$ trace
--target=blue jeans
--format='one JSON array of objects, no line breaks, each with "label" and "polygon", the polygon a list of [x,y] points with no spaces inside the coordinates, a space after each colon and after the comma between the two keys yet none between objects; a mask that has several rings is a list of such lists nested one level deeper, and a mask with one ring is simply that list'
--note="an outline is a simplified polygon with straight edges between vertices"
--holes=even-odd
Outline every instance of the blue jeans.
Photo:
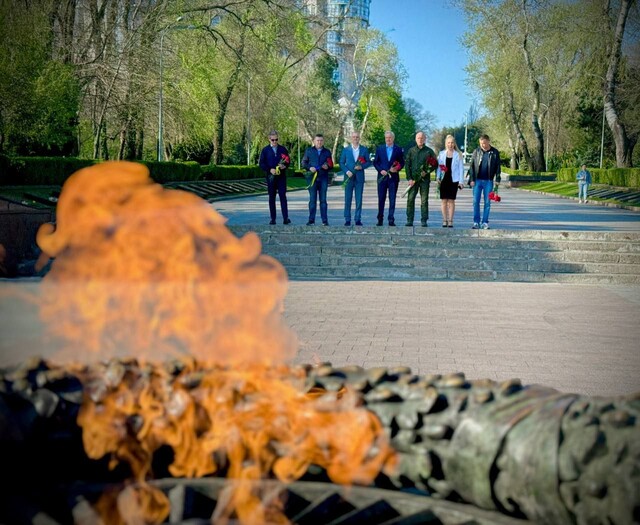
[{"label": "blue jeans", "polygon": [[309,221],[315,221],[318,197],[320,201],[320,210],[322,222],[324,223],[328,222],[327,209],[327,198],[328,178],[318,176],[314,184],[309,189]]},{"label": "blue jeans", "polygon": [[364,174],[358,178],[358,174],[354,174],[347,182],[345,188],[345,198],[344,215],[345,221],[351,221],[351,208],[354,191],[355,193],[355,222],[361,222],[362,205],[364,182]]},{"label": "blue jeans", "polygon": [[[491,203],[489,199],[489,193],[493,191],[493,180],[476,179],[473,189],[473,212],[474,216],[473,221],[475,223],[488,223]],[[484,207],[483,210],[482,221],[480,221],[480,204],[481,194],[483,194]]]},{"label": "blue jeans", "polygon": [[587,200],[587,197],[589,184],[585,183],[579,183],[579,199]]}]

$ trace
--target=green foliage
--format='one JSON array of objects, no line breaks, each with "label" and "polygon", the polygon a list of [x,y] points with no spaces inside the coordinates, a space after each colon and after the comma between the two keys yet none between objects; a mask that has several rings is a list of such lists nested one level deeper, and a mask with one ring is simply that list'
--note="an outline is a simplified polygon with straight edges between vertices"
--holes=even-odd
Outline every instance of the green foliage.
[{"label": "green foliage", "polygon": [[200,167],[201,173],[204,180],[236,180],[260,178],[264,178],[264,172],[257,166],[241,166],[219,165],[206,165]]},{"label": "green foliage", "polygon": [[25,3],[0,2],[0,101],[0,135],[3,139],[1,146],[6,152],[14,154],[73,154],[76,147],[76,136],[75,132],[80,88],[73,67],[48,57],[51,35],[46,9],[39,2]]},{"label": "green foliage", "polygon": [[7,161],[0,173],[0,185],[62,185],[67,178],[77,170],[93,165],[96,161],[89,159],[82,159],[70,157],[7,157]]},{"label": "green foliage", "polygon": [[[82,159],[70,157],[4,157],[4,160],[0,155],[0,185],[61,185],[75,172],[83,168],[94,165],[100,161],[90,159]],[[140,162],[148,168],[154,181],[161,183],[177,181],[200,180],[201,176],[199,163],[191,162],[178,163],[170,162]]]},{"label": "green foliage", "polygon": [[[595,184],[603,184],[622,187],[640,188],[640,168],[612,168],[608,169],[588,168],[592,176],[592,182]],[[580,168],[575,167],[573,168],[563,168],[558,171],[558,181],[571,182],[576,182],[576,175]]]},{"label": "green foliage", "polygon": [[340,94],[338,82],[335,80],[338,67],[338,62],[336,58],[327,54],[323,54],[316,62],[315,69],[315,86],[319,91],[327,94],[333,102],[337,102]]},{"label": "green foliage", "polygon": [[146,161],[137,161],[149,168],[150,176],[154,181],[162,184],[170,182],[185,181],[194,181],[201,180],[201,174],[200,165],[196,162],[191,161],[185,162],[168,162]]}]

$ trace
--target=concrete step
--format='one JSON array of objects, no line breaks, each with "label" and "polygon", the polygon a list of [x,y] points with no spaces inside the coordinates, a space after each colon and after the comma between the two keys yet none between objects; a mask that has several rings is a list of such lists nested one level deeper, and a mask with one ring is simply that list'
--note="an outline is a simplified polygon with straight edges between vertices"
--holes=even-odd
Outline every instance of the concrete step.
[{"label": "concrete step", "polygon": [[263,242],[263,252],[279,259],[293,279],[372,279],[395,280],[488,280],[511,281],[640,284],[640,234],[623,232],[584,232],[475,230],[397,227],[365,227],[361,228],[280,226],[246,228],[236,226],[231,228],[237,236],[253,229]]}]

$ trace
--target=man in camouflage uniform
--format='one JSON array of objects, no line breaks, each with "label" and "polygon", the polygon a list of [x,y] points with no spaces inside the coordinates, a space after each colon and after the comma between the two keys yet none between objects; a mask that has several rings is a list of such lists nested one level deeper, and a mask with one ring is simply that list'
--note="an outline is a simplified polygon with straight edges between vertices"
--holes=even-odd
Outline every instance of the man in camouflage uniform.
[{"label": "man in camouflage uniform", "polygon": [[420,131],[415,135],[416,146],[411,147],[406,156],[405,171],[407,179],[411,187],[409,190],[407,198],[407,219],[406,226],[413,226],[413,222],[415,213],[415,201],[419,190],[421,199],[421,223],[422,227],[427,227],[428,215],[428,197],[430,182],[430,174],[424,171],[426,160],[429,156],[437,157],[432,149],[425,145],[426,140],[426,136],[424,132]]}]

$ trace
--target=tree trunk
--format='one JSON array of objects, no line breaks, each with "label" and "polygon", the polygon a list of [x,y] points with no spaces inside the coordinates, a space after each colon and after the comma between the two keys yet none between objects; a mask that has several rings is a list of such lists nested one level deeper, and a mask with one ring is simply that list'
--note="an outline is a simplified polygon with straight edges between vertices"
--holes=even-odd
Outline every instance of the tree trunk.
[{"label": "tree trunk", "polygon": [[611,53],[609,57],[609,62],[605,80],[605,87],[604,104],[606,120],[614,138],[616,150],[616,163],[617,167],[632,167],[632,154],[637,138],[630,140],[627,134],[624,123],[620,119],[616,102],[616,91],[617,77],[620,61],[621,49],[626,23],[631,5],[635,0],[621,0],[620,9],[617,20]]},{"label": "tree trunk", "polygon": [[546,170],[546,164],[544,154],[544,136],[539,121],[540,97],[540,86],[536,77],[528,47],[528,35],[525,34],[522,46],[531,86],[533,92],[531,114],[531,122],[534,134],[537,141],[537,148],[535,157],[533,159],[533,170],[542,172]]},{"label": "tree trunk", "polygon": [[532,167],[533,164],[526,139],[520,127],[515,109],[513,94],[510,89],[507,95],[508,99],[508,111],[511,122],[513,128],[522,152],[522,154],[528,167]]},{"label": "tree trunk", "polygon": [[509,148],[511,153],[510,162],[510,168],[514,170],[517,169],[517,154],[516,150],[512,136],[511,130],[509,128],[509,113],[506,106],[505,93],[503,92],[501,101],[502,109],[505,119],[505,129],[508,139]]},{"label": "tree trunk", "polygon": [[363,136],[365,131],[368,120],[369,115],[372,102],[372,95],[369,95],[367,102],[366,111],[361,124],[360,131],[360,135]]},{"label": "tree trunk", "polygon": [[222,163],[223,159],[224,130],[226,114],[229,102],[240,75],[243,64],[242,60],[245,41],[245,35],[243,31],[240,45],[236,52],[237,60],[235,68],[233,72],[230,76],[225,89],[222,94],[217,95],[218,105],[218,113],[215,119],[215,124],[212,159],[212,163],[217,165]]}]

